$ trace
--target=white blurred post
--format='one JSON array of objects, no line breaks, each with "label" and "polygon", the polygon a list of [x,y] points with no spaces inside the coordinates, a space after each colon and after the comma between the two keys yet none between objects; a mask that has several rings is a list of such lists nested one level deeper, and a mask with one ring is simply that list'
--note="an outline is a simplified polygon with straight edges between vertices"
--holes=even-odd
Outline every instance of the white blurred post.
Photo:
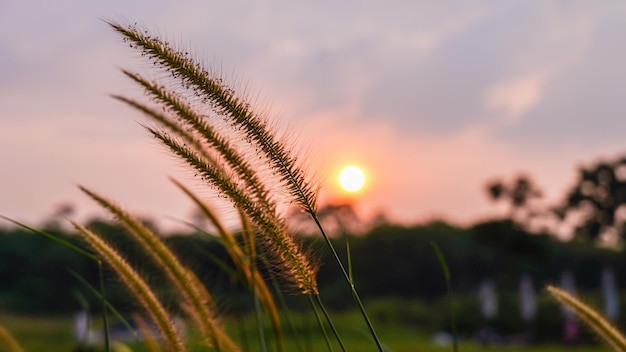
[{"label": "white blurred post", "polygon": [[534,287],[532,279],[526,274],[521,277],[519,285],[519,291],[521,314],[522,318],[527,322],[533,321],[536,313],[536,299]]},{"label": "white blurred post", "polygon": [[[563,339],[566,344],[573,344],[577,342],[579,333],[579,327],[574,313],[571,309],[564,305],[562,305],[563,312],[564,316],[564,332]],[[576,296],[575,282],[573,274],[569,269],[563,272],[561,279],[561,288],[572,296]]]},{"label": "white blurred post", "polygon": [[604,313],[607,318],[612,321],[616,321],[619,315],[619,300],[617,287],[615,279],[615,275],[613,269],[609,266],[605,266],[602,272],[602,294],[604,306]]},{"label": "white blurred post", "polygon": [[479,290],[479,297],[481,305],[481,311],[484,317],[488,319],[492,319],[497,315],[498,311],[498,301],[496,292],[495,285],[491,279],[485,279],[481,284]]}]

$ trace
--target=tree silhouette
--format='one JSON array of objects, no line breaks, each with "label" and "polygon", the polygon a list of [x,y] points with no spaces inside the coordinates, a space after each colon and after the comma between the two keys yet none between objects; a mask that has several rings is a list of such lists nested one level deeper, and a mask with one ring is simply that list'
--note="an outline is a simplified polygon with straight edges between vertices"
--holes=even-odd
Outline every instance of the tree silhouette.
[{"label": "tree silhouette", "polygon": [[509,209],[509,217],[519,223],[524,223],[530,220],[530,218],[536,215],[531,206],[532,200],[542,198],[542,193],[539,188],[529,176],[520,173],[514,180],[509,182],[499,179],[487,183],[486,188],[487,194],[490,200],[495,201],[502,201],[508,203]]},{"label": "tree silhouette", "polygon": [[626,233],[623,227],[625,218],[622,213],[626,202],[626,156],[613,161],[601,161],[587,168],[581,167],[578,171],[579,175],[577,183],[570,189],[563,204],[554,211],[564,220],[572,214],[579,219],[575,232],[575,236],[580,239],[596,240],[605,235],[613,235],[614,239],[620,239],[626,237]]},{"label": "tree silhouette", "polygon": [[[351,204],[346,203],[344,204],[327,204],[321,207],[318,211],[318,218],[328,232],[334,235],[352,234],[364,232],[370,228],[371,224],[365,222],[359,217]],[[288,217],[292,228],[295,228],[296,232],[309,233],[313,233],[315,228],[308,219],[308,214],[304,213],[298,209],[292,209]],[[380,224],[385,223],[384,215],[378,214],[379,218],[374,219]]]}]

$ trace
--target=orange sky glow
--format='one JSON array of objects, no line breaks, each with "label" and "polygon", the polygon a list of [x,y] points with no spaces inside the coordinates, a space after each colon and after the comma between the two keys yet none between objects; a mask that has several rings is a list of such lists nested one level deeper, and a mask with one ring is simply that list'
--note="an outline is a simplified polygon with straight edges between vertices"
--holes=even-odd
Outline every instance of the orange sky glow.
[{"label": "orange sky glow", "polygon": [[[78,183],[116,200],[130,210],[156,218],[167,228],[190,216],[193,205],[166,179],[173,175],[213,202],[215,193],[195,180],[192,173],[152,141],[138,124],[143,117],[107,96],[111,93],[142,97],[136,88],[119,72],[119,68],[143,70],[150,68],[103,23],[101,18],[137,22],[190,48],[208,64],[221,69],[236,89],[245,90],[281,133],[286,131],[312,181],[320,186],[320,204],[349,203],[365,218],[382,212],[395,222],[408,224],[442,218],[462,226],[503,213],[503,208],[488,202],[484,188],[486,182],[497,177],[511,178],[522,171],[532,176],[550,201],[557,202],[576,178],[575,168],[601,158],[611,158],[626,152],[622,131],[626,129],[626,79],[624,39],[626,4],[615,2],[460,2],[412,3],[385,6],[372,1],[360,1],[344,6],[328,3],[286,5],[268,0],[264,5],[210,4],[201,1],[184,7],[175,4],[140,1],[133,5],[118,1],[89,4],[77,0],[35,5],[11,0],[0,7],[0,214],[35,224],[52,215],[59,203],[75,204],[80,219],[102,213],[75,188]],[[368,177],[364,189],[351,195],[338,187],[338,172],[347,165],[359,165]]]}]

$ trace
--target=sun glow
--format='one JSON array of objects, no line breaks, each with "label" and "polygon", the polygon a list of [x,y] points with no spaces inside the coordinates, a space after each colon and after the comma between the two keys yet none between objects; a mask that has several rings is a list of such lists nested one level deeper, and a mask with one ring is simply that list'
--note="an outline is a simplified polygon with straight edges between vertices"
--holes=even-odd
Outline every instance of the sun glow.
[{"label": "sun glow", "polygon": [[343,168],[339,175],[339,183],[342,188],[346,191],[351,193],[356,192],[362,189],[365,183],[365,175],[361,169],[355,166],[349,166],[344,168]]}]

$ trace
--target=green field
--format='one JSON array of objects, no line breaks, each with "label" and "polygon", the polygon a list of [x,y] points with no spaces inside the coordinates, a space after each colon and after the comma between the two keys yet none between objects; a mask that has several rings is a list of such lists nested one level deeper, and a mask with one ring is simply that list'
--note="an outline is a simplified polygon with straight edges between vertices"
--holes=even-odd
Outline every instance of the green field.
[{"label": "green field", "polygon": [[[1,315],[0,323],[8,329],[20,343],[25,351],[75,351],[77,346],[72,336],[72,318],[65,316],[43,317],[6,315]],[[418,331],[401,326],[390,324],[378,326],[379,334],[388,351],[400,352],[429,351],[452,351],[452,346],[438,346],[433,343],[431,337]],[[362,328],[357,316],[350,314],[337,316],[336,322],[348,351],[375,351],[375,345],[369,341],[368,331]],[[608,350],[603,346],[569,346],[557,345],[519,346],[503,345],[486,347],[467,340],[462,340],[459,346],[461,351],[468,352],[490,350],[523,351],[534,351],[538,352],[561,351],[566,347],[568,351],[583,352],[596,352]],[[295,317],[299,337],[301,351],[327,351],[326,345],[323,338],[319,333],[312,318]],[[247,351],[259,351],[258,341],[255,337],[256,328],[252,319],[246,319],[243,329],[233,322],[229,327],[231,333]],[[285,351],[299,351],[294,339],[287,336],[285,340]],[[211,351],[191,342],[189,346],[190,351]],[[128,344],[133,351],[146,351],[144,347],[138,344]],[[269,350],[275,350],[270,339],[269,344]],[[334,350],[340,350],[337,345]]]}]

